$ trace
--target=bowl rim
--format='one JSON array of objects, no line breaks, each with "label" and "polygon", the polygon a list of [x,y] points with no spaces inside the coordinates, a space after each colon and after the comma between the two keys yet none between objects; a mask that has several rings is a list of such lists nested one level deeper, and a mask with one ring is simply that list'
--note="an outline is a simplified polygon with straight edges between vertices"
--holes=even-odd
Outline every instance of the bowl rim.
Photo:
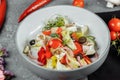
[{"label": "bowl rim", "polygon": [[80,9],[88,12],[91,13],[98,18],[100,19],[98,20],[101,20],[104,25],[105,25],[107,30],[108,30],[107,32],[108,36],[107,34],[108,38],[109,41],[107,41],[107,45],[106,49],[104,49],[103,53],[105,54],[103,55],[102,55],[95,61],[88,65],[84,66],[83,67],[71,70],[57,70],[45,68],[41,66],[40,66],[26,58],[24,54],[22,54],[19,48],[17,43],[17,39],[18,31],[20,27],[24,20],[20,23],[18,28],[16,32],[15,38],[15,42],[17,46],[17,49],[20,55],[29,63],[33,66],[35,66],[39,69],[42,69],[46,71],[59,72],[71,72],[76,71],[87,68],[88,67],[96,63],[106,54],[108,55],[108,53],[105,53],[109,50],[110,46],[110,37],[109,30],[107,26],[103,19],[98,16],[98,15],[91,11],[87,10],[87,9],[74,6],[68,5],[56,5],[54,6],[46,7],[36,11],[32,13],[29,15],[28,14],[28,18],[30,15],[35,13],[36,12],[36,13],[41,10],[44,10],[50,8],[61,7],[65,7],[78,8]]}]

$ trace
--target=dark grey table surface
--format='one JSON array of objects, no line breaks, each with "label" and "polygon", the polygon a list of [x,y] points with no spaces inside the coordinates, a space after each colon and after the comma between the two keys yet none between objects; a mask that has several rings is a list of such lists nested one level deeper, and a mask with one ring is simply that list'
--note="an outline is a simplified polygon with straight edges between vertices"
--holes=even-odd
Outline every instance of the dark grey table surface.
[{"label": "dark grey table surface", "polygon": [[[17,77],[11,80],[43,80],[39,78],[28,70],[27,68],[23,67],[21,60],[21,57],[18,56],[20,56],[17,50],[15,42],[15,37],[17,29],[18,29],[19,23],[17,22],[18,18],[24,9],[29,5],[35,0],[7,0],[7,10],[6,19],[2,29],[0,33],[0,43],[3,47],[7,48],[8,51],[10,55],[10,57],[6,59],[7,63],[7,64],[6,68],[12,71],[16,76]],[[120,6],[116,7],[113,9],[106,8],[106,2],[103,0],[85,0],[85,9],[87,9],[93,12],[97,13],[101,13],[115,11],[120,10]],[[49,4],[50,5],[44,6],[46,7],[56,5],[71,5],[72,0],[52,0],[54,1]]]}]

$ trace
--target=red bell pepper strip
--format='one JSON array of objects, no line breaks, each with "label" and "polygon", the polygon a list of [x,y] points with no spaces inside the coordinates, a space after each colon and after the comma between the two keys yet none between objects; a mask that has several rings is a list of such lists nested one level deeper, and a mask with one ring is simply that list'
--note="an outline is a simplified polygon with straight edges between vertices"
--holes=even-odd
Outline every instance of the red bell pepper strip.
[{"label": "red bell pepper strip", "polygon": [[46,47],[46,53],[45,54],[46,58],[51,58],[52,56],[52,52],[51,54],[50,49],[47,45]]},{"label": "red bell pepper strip", "polygon": [[50,47],[46,46],[46,50],[42,47],[38,52],[38,61],[42,63],[44,66],[46,63],[46,61],[47,59],[52,57],[52,53],[51,53],[49,48]]},{"label": "red bell pepper strip", "polygon": [[38,61],[44,65],[46,64],[46,60],[45,51],[43,47],[39,50],[38,55]]},{"label": "red bell pepper strip", "polygon": [[83,52],[83,50],[81,44],[77,43],[79,42],[74,42],[74,44],[75,44],[77,49],[73,51],[74,55],[76,55]]},{"label": "red bell pepper strip", "polygon": [[0,30],[2,27],[2,25],[4,21],[6,13],[6,4],[7,6],[6,0],[0,0]]},{"label": "red bell pepper strip", "polygon": [[85,54],[83,51],[81,44],[77,43],[79,42],[74,42],[77,48],[77,49],[73,51],[74,55],[76,55],[81,54],[88,65],[89,64],[91,63],[91,62],[90,58],[86,55]]},{"label": "red bell pepper strip", "polygon": [[88,56],[86,55],[84,54],[86,53],[81,53],[83,57],[87,64],[93,63],[92,62]]},{"label": "red bell pepper strip", "polygon": [[50,0],[37,0],[34,2],[27,8],[25,10],[21,15],[18,20],[18,22],[20,22],[28,15],[36,10],[37,10],[42,7],[49,3],[50,2],[52,1]]}]

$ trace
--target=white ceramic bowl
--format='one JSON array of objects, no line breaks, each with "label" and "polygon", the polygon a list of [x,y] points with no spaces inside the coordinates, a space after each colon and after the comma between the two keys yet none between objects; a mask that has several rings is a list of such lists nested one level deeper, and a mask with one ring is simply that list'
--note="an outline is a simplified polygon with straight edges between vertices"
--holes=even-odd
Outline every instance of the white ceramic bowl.
[{"label": "white ceramic bowl", "polygon": [[[79,79],[85,77],[93,72],[99,68],[105,60],[108,54],[109,49],[110,45],[110,40],[109,31],[106,25],[102,19],[95,14],[89,11],[82,8],[75,7],[71,6],[62,5],[60,6],[54,6],[46,8],[41,9],[33,13],[27,17],[21,22],[17,31],[16,37],[16,41],[17,47],[23,61],[23,64],[29,69],[33,72],[41,77],[46,78],[44,79],[57,80],[74,80]],[[96,37],[96,39],[99,49],[98,51],[99,55],[99,59],[98,59],[94,62],[91,64],[84,67],[73,70],[65,71],[59,71],[51,70],[44,68],[29,60],[23,53],[23,49],[25,45],[26,40],[35,35],[39,30],[44,23],[46,19],[47,19],[53,15],[56,15],[54,14],[59,14],[67,16],[71,18],[75,23],[80,24],[84,24],[88,25],[90,29],[90,33],[94,36]]]}]

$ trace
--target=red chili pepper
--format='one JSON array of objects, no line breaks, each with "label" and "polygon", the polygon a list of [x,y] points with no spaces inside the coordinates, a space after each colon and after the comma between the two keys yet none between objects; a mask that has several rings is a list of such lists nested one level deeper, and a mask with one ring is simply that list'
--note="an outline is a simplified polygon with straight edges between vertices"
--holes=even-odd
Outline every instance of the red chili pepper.
[{"label": "red chili pepper", "polygon": [[6,7],[7,3],[6,5],[6,0],[0,0],[0,30],[1,28],[5,18],[6,12]]},{"label": "red chili pepper", "polygon": [[37,10],[42,7],[49,3],[50,2],[52,1],[50,0],[37,0],[34,2],[26,9],[25,10],[21,15],[18,20],[18,22],[20,22],[28,15],[36,10]]}]

